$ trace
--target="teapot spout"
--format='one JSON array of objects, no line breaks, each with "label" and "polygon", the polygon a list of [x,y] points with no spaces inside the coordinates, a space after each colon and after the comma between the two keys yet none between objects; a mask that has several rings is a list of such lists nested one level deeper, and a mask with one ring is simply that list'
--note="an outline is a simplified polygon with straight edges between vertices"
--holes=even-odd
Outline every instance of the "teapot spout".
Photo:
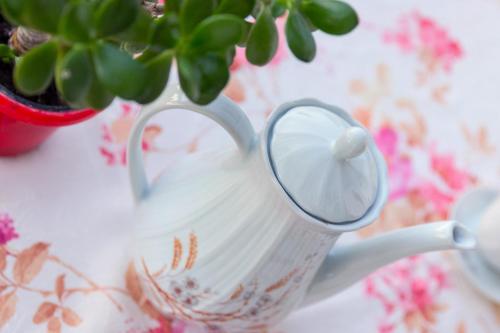
[{"label": "teapot spout", "polygon": [[462,225],[455,221],[445,221],[432,223],[401,229],[368,239],[355,244],[334,249],[327,257],[318,271],[303,302],[303,307],[318,302],[345,289],[377,269],[399,259],[425,252],[453,249],[462,250],[474,249],[476,244],[474,236]]}]

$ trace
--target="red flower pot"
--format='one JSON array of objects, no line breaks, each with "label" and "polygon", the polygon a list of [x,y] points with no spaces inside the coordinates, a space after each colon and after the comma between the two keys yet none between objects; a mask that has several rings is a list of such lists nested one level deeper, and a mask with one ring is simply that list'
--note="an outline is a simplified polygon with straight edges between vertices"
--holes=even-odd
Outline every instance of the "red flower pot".
[{"label": "red flower pot", "polygon": [[47,106],[35,103],[21,97],[17,96],[0,86],[0,156],[13,156],[28,152],[34,149],[44,142],[58,127],[66,126],[78,123],[95,116],[97,112],[89,109],[83,110],[73,110],[67,107],[55,106]]}]

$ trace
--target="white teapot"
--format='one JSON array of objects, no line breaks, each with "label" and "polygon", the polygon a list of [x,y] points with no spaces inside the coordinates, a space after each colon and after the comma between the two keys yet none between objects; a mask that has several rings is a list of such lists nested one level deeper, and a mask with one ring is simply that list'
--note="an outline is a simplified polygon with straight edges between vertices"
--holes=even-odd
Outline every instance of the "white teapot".
[{"label": "white teapot", "polygon": [[[137,206],[138,218],[134,249],[135,263],[148,298],[163,312],[203,326],[210,332],[263,332],[280,321],[293,310],[325,299],[349,286],[376,269],[398,259],[423,252],[450,249],[473,249],[476,240],[463,226],[453,221],[426,224],[388,233],[344,247],[333,247],[342,233],[366,227],[376,220],[387,198],[388,189],[386,165],[373,140],[362,126],[339,108],[311,99],[305,99],[283,105],[274,112],[262,134],[256,134],[244,112],[223,95],[208,106],[200,106],[190,103],[179,90],[169,91],[156,102],[144,108],[132,132],[128,150],[130,179]],[[228,131],[238,147],[217,154],[195,155],[179,163],[176,168],[158,178],[152,186],[148,184],[142,162],[141,136],[147,121],[155,114],[169,109],[185,109],[200,113],[212,119]]]}]

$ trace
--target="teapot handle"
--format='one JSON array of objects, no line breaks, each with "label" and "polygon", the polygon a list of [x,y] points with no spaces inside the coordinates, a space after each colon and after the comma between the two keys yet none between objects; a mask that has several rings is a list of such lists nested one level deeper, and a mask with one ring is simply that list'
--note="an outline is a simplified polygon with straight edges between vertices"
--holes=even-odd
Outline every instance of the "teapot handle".
[{"label": "teapot handle", "polygon": [[243,156],[247,156],[252,151],[256,141],[256,134],[248,118],[242,109],[228,98],[222,95],[208,105],[204,106],[200,106],[188,101],[177,86],[175,92],[168,88],[165,94],[156,101],[144,107],[132,129],[128,144],[127,153],[129,176],[132,190],[135,201],[139,202],[148,195],[149,187],[143,162],[142,143],[142,138],[144,129],[148,121],[156,114],[165,111],[173,109],[183,109],[193,111],[209,117],[220,125],[229,133],[236,143]]}]

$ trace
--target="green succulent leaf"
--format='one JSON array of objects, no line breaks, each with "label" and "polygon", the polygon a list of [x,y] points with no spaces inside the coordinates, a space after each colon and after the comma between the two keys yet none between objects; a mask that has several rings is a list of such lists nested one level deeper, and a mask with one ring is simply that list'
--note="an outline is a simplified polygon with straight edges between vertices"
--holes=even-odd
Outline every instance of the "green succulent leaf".
[{"label": "green succulent leaf", "polygon": [[233,64],[235,56],[236,56],[236,47],[230,47],[224,54],[226,62],[227,67],[231,67],[232,63]]},{"label": "green succulent leaf", "polygon": [[155,46],[159,46],[163,48],[175,48],[180,38],[180,33],[178,17],[175,13],[168,13],[155,20],[151,41],[151,44]]},{"label": "green succulent leaf", "polygon": [[236,15],[242,18],[245,18],[251,14],[254,7],[256,3],[256,0],[221,0],[219,4],[216,9],[216,13],[219,14],[223,13]]},{"label": "green succulent leaf", "polygon": [[238,41],[238,45],[241,47],[246,47],[247,42],[249,37],[250,32],[253,26],[253,24],[245,20],[243,20],[243,32],[240,40]]},{"label": "green succulent leaf", "polygon": [[354,9],[348,4],[344,2],[335,0],[303,0],[301,3],[300,10],[308,17],[315,27],[327,33],[335,35],[343,35],[349,33],[358,25],[359,21],[358,17]]},{"label": "green succulent leaf", "polygon": [[289,15],[286,24],[285,31],[288,44],[290,49],[297,58],[305,62],[309,62],[313,60],[316,54],[316,44],[314,38],[307,22],[300,12],[296,10],[292,10]]},{"label": "green succulent leaf", "polygon": [[134,23],[140,8],[139,0],[103,0],[99,7],[96,14],[96,25],[98,33],[102,36],[107,36],[117,34],[125,30]]},{"label": "green succulent leaf", "polygon": [[181,87],[184,92],[191,100],[195,100],[199,98],[201,94],[199,84],[200,79],[201,75],[200,72],[191,59],[187,56],[179,55],[177,58],[177,65]]},{"label": "green succulent leaf", "polygon": [[9,21],[13,24],[17,25],[21,25],[24,21],[25,12],[25,8],[28,1],[26,0],[0,0],[1,14]]},{"label": "green succulent leaf", "polygon": [[180,11],[182,0],[167,0],[165,4],[165,14],[172,12],[176,12],[177,13]]},{"label": "green succulent leaf", "polygon": [[16,64],[14,72],[14,81],[18,90],[27,95],[36,95],[42,93],[50,84],[53,78],[56,61],[58,47],[56,41],[50,41],[34,48],[20,58]]},{"label": "green succulent leaf", "polygon": [[269,8],[266,7],[262,10],[250,32],[247,43],[246,52],[246,56],[250,63],[260,66],[267,64],[274,56],[277,50],[278,44],[278,31],[273,17]]},{"label": "green succulent leaf", "polygon": [[168,82],[173,55],[171,51],[165,51],[155,56],[146,52],[137,60],[144,61],[144,64],[146,71],[147,84],[145,85],[140,97],[136,99],[137,102],[143,104],[147,104],[152,102],[160,96]]},{"label": "green succulent leaf", "polygon": [[191,33],[201,21],[210,16],[214,12],[216,4],[216,0],[183,0],[180,10],[180,22],[181,32],[186,35]]},{"label": "green succulent leaf", "polygon": [[8,45],[4,44],[0,44],[0,60],[4,62],[5,63],[13,63],[15,60],[15,54],[11,48]]},{"label": "green succulent leaf", "polygon": [[25,3],[23,10],[23,19],[22,24],[34,29],[50,33],[57,33],[59,22],[63,11],[66,4],[66,0],[46,0],[42,1],[38,0],[23,0]]},{"label": "green succulent leaf", "polygon": [[[317,29],[333,35],[343,35],[353,30],[359,23],[357,14],[349,4],[339,0],[166,0],[164,16],[154,17],[142,6],[143,0],[0,0],[0,13],[12,24],[47,33],[55,38],[29,51],[17,61],[14,72],[14,81],[19,91],[27,95],[43,93],[55,76],[56,85],[62,97],[72,106],[89,106],[95,109],[102,109],[109,105],[116,96],[142,103],[151,103],[160,95],[168,81],[173,58],[176,57],[181,86],[188,97],[195,103],[208,104],[216,98],[228,82],[230,74],[229,70],[235,55],[236,45],[246,47],[246,57],[250,63],[260,66],[268,64],[276,54],[279,40],[276,18],[289,12],[285,29],[287,42],[292,53],[303,62],[311,62],[316,54],[316,45],[312,32]],[[8,46],[0,44],[0,62],[16,61],[15,54]],[[255,24],[245,20],[250,14],[256,18]],[[141,52],[141,56],[136,59],[131,55]]]},{"label": "green succulent leaf", "polygon": [[124,42],[123,44],[122,42],[121,48],[126,52],[130,54],[139,54],[143,52],[147,49],[147,45],[146,45],[143,43],[128,42]]},{"label": "green succulent leaf", "polygon": [[306,21],[310,31],[313,32],[317,31],[318,29],[318,28],[314,26],[314,25],[309,18],[302,13],[304,15],[302,15],[303,17]]},{"label": "green succulent leaf", "polygon": [[80,104],[88,94],[92,81],[92,76],[93,68],[89,48],[82,45],[75,45],[70,51],[65,54],[60,52],[56,66],[55,77],[56,86],[63,98],[70,104]]},{"label": "green succulent leaf", "polygon": [[91,81],[89,89],[87,95],[84,100],[85,106],[89,107],[95,110],[103,110],[111,104],[115,97],[109,90],[105,88],[98,78],[95,72],[94,67],[90,73],[91,77]]},{"label": "green succulent leaf", "polygon": [[271,9],[273,17],[277,18],[285,14],[287,7],[284,3],[281,3],[277,1],[272,4]]},{"label": "green succulent leaf", "polygon": [[95,30],[93,26],[93,5],[87,2],[69,3],[64,10],[59,25],[59,32],[61,36],[69,41],[76,42],[88,42],[91,38],[95,36]]},{"label": "green succulent leaf", "polygon": [[229,79],[229,71],[225,56],[213,53],[193,58],[188,56],[182,55],[178,58],[178,68],[181,86],[189,99],[198,104],[205,105],[213,101],[225,87]]},{"label": "green succulent leaf", "polygon": [[128,54],[109,43],[101,41],[93,48],[93,59],[97,76],[104,86],[112,93],[125,99],[132,100],[139,98],[145,84],[147,84],[146,79],[146,72],[144,66],[133,58]]},{"label": "green succulent leaf", "polygon": [[232,14],[218,14],[210,17],[201,22],[194,31],[190,42],[190,48],[199,52],[218,51],[235,45],[241,40],[245,27],[242,19]]},{"label": "green succulent leaf", "polygon": [[148,12],[144,9],[140,8],[134,21],[130,26],[116,36],[120,40],[122,41],[138,43],[146,45],[149,43],[154,27],[154,20]]}]

